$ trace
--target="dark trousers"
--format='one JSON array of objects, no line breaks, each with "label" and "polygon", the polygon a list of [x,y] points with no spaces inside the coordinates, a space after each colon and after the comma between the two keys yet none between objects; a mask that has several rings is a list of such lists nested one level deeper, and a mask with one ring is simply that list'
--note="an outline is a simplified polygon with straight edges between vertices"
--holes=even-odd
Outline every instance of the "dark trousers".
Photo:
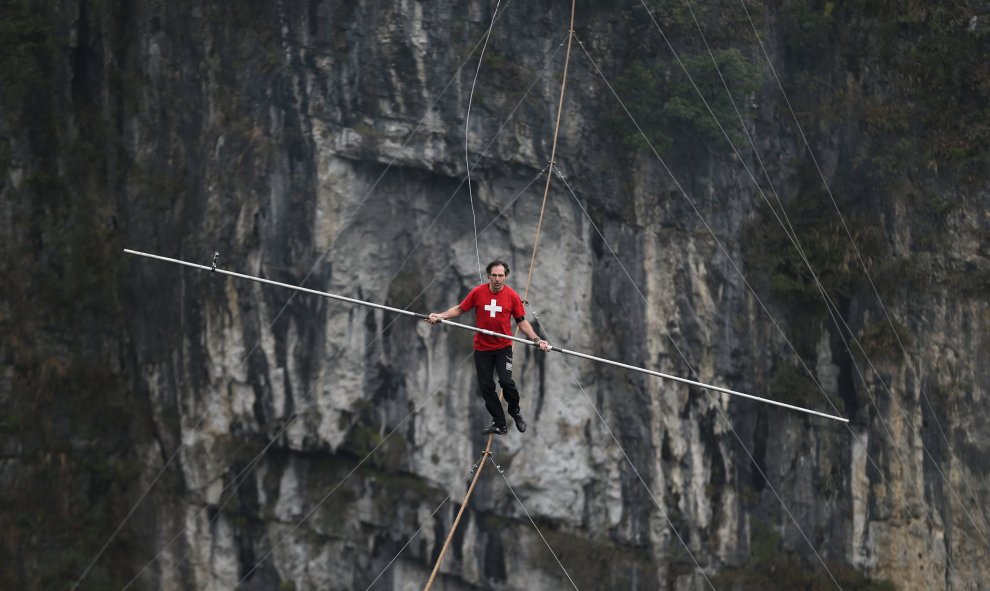
[{"label": "dark trousers", "polygon": [[500,384],[511,416],[517,415],[520,410],[519,404],[520,396],[512,378],[512,346],[493,351],[474,351],[474,357],[478,380],[484,402],[496,425],[506,426],[506,418],[495,387],[494,373],[497,372]]}]

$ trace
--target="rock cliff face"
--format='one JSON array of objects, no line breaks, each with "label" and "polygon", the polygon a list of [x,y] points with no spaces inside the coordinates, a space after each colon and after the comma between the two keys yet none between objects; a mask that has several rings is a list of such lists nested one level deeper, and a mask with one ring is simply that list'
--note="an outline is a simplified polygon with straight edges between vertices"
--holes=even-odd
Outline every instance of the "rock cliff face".
[{"label": "rock cliff face", "polygon": [[[504,257],[520,294],[527,284],[557,110],[570,7],[568,3],[502,1],[473,94],[472,83],[495,4],[482,2],[80,1],[36,6],[13,0],[0,13],[2,60],[0,361],[2,522],[2,588],[54,588],[275,589],[418,589],[425,584],[485,441],[476,434],[489,420],[476,390],[469,334],[372,310],[122,255],[124,246],[206,264],[217,250],[223,268],[421,312],[446,309],[480,281],[478,264]],[[437,589],[722,588],[978,589],[988,577],[986,398],[990,390],[987,152],[990,112],[986,6],[920,3],[660,3],[579,2],[557,158],[527,299],[551,341],[561,346],[850,418],[849,426],[583,361],[516,348],[514,363],[530,430],[499,439],[447,556]]]}]

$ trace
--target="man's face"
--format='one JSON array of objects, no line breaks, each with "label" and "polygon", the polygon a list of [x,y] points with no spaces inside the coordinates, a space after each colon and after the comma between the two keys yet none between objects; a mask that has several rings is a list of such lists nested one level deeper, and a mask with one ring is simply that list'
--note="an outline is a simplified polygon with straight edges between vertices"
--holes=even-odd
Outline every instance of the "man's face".
[{"label": "man's face", "polygon": [[504,266],[500,265],[494,265],[488,274],[490,282],[490,286],[493,292],[497,292],[501,290],[504,285],[506,275]]}]

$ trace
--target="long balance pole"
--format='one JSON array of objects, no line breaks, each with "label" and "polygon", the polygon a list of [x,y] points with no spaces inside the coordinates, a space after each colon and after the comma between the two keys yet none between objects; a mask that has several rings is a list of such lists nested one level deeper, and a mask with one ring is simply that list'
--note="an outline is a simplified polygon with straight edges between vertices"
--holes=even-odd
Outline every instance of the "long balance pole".
[{"label": "long balance pole", "polygon": [[[593,361],[709,390],[749,399],[784,408],[841,422],[848,423],[848,419],[725,388],[688,379],[558,347],[551,347],[550,351]],[[294,290],[301,292],[417,318],[426,319],[427,315],[330,293],[225,270],[212,266],[208,266],[124,248],[125,253],[177,264],[202,270]],[[525,339],[446,320],[440,320],[442,324],[491,336],[507,339],[530,346],[536,346],[532,341]]]}]

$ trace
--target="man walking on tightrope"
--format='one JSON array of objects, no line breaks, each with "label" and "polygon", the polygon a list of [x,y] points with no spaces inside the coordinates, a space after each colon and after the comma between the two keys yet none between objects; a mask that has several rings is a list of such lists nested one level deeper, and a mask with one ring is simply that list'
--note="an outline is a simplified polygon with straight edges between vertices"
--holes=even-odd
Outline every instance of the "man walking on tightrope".
[{"label": "man walking on tightrope", "polygon": [[[514,318],[520,330],[544,351],[550,351],[550,345],[539,337],[531,325],[525,318],[525,312],[520,296],[504,283],[510,271],[505,261],[495,260],[486,267],[489,282],[476,287],[457,305],[442,313],[430,313],[427,320],[433,324],[456,317],[475,309],[476,327],[511,336],[510,318]],[[509,412],[519,432],[525,432],[527,424],[520,411],[520,396],[512,378],[512,357],[511,340],[478,333],[474,336],[474,356],[478,379],[485,405],[493,419],[493,424],[482,433],[507,434],[507,424],[503,409],[495,388],[493,372],[497,372]]]}]

